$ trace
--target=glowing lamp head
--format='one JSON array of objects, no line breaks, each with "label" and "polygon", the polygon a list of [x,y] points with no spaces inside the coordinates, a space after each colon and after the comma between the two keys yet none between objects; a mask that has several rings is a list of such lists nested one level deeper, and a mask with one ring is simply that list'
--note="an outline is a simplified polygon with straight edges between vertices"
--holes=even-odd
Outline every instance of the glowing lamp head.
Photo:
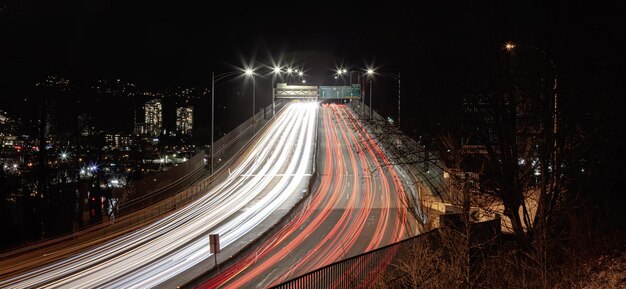
[{"label": "glowing lamp head", "polygon": [[515,49],[516,45],[515,44],[511,42],[507,42],[504,46],[504,47],[507,51],[511,51],[511,50]]}]

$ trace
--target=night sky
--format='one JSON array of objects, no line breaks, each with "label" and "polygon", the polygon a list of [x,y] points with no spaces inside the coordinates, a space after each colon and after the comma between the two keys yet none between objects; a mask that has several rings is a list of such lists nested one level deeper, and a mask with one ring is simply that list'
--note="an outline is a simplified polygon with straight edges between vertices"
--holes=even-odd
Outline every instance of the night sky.
[{"label": "night sky", "polygon": [[[188,5],[148,2],[133,4],[122,1],[86,0],[60,4],[55,1],[4,1],[0,25],[0,104],[19,96],[19,87],[33,84],[49,74],[57,74],[74,81],[89,83],[102,78],[121,78],[145,89],[158,89],[182,86],[210,86],[210,71],[224,72],[248,62],[270,64],[272,57],[307,68],[310,84],[333,84],[330,70],[342,64],[357,69],[372,64],[381,70],[403,73],[403,93],[406,111],[424,112],[424,118],[429,119],[428,113],[445,111],[450,101],[471,93],[489,92],[494,55],[501,52],[502,44],[509,40],[537,47],[547,52],[557,63],[564,79],[587,89],[610,102],[623,88],[618,76],[624,68],[624,8],[618,3],[591,4],[580,1],[475,1],[431,3],[400,1],[355,2],[351,3],[257,1],[253,3],[226,1]],[[393,82],[381,80],[375,95],[394,95]],[[375,101],[384,105],[380,109],[391,114],[395,98],[379,96]],[[260,104],[269,103],[269,91],[259,91]]]}]

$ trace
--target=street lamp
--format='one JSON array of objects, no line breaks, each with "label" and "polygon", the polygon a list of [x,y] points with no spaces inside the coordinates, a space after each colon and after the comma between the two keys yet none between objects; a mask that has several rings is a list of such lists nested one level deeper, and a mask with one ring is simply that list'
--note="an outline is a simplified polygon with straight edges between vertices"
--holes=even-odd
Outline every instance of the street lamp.
[{"label": "street lamp", "polygon": [[508,42],[504,44],[504,48],[507,52],[512,53],[516,47],[520,47],[527,48],[534,50],[540,53],[547,59],[551,66],[553,71],[554,77],[554,81],[552,89],[554,105],[553,108],[553,127],[554,133],[556,136],[557,128],[558,98],[557,91],[558,78],[557,71],[557,67],[555,61],[550,57],[547,52],[537,47],[531,45],[527,45],[517,44],[512,42]]},{"label": "street lamp", "polygon": [[555,61],[549,56],[547,52],[542,49],[529,45],[519,45],[508,41],[504,46],[504,49],[510,54],[518,47],[528,48],[538,52],[549,62],[552,68],[552,72],[554,75],[554,82],[552,86],[552,99],[553,103],[552,110],[552,129],[551,136],[549,130],[546,130],[546,134],[547,142],[550,143],[550,136],[552,139],[552,154],[548,149],[544,150],[544,160],[542,160],[541,168],[544,172],[540,174],[538,170],[535,171],[535,175],[541,174],[542,183],[545,183],[549,167],[548,163],[552,162],[552,166],[555,170],[558,167],[557,162],[557,149],[558,145],[557,136],[558,114],[558,101],[557,86],[558,82],[557,67]]},{"label": "street lamp", "polygon": [[347,71],[346,69],[338,69],[336,72],[335,80],[336,79],[338,78],[336,77],[341,77],[343,81],[345,87],[346,84],[346,81],[344,76],[342,75],[348,72]]},{"label": "street lamp", "polygon": [[369,81],[369,112],[370,120],[372,117],[372,83],[374,72],[374,70],[372,69],[367,69],[366,74],[368,75]]},{"label": "street lamp", "polygon": [[372,111],[373,107],[372,106],[372,77],[375,75],[379,75],[384,77],[388,77],[398,81],[398,110],[397,125],[400,126],[401,108],[401,74],[398,72],[399,73],[380,72],[375,72],[373,68],[372,70],[371,68],[366,70],[367,75],[370,80],[370,100],[369,104],[370,108],[370,119],[373,115]]},{"label": "street lamp", "polygon": [[275,78],[280,75],[282,71],[280,67],[276,66],[273,70],[274,75],[272,77],[272,116],[276,115],[275,114]]},{"label": "street lamp", "polygon": [[252,118],[253,132],[253,136],[255,132],[255,107],[256,89],[255,85],[256,87],[255,77],[253,69],[249,68],[248,67],[245,71],[245,75],[252,78],[253,89],[252,104]]},{"label": "street lamp", "polygon": [[[219,74],[216,77],[215,72],[212,72],[211,87],[211,144],[210,148],[211,152],[211,175],[214,171],[214,117],[215,113],[214,106],[214,102],[215,94],[214,96],[215,86],[215,82],[222,80],[229,77],[235,76],[240,74],[240,72],[227,72]],[[246,72],[247,74],[247,69]]]}]

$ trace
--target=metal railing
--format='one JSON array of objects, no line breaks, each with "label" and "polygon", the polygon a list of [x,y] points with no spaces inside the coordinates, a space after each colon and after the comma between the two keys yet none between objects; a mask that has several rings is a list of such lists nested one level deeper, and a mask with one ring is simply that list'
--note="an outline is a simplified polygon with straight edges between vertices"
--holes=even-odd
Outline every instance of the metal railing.
[{"label": "metal railing", "polygon": [[[434,230],[367,252],[333,263],[269,288],[278,289],[305,288],[371,288],[382,275],[393,276],[398,281],[406,272],[399,271],[398,261],[403,256],[410,256],[411,251],[416,249],[420,244],[438,246],[443,228]],[[480,232],[481,238],[493,239],[500,234],[500,218],[484,222],[472,224],[472,231]],[[482,240],[474,240],[478,243]]]}]

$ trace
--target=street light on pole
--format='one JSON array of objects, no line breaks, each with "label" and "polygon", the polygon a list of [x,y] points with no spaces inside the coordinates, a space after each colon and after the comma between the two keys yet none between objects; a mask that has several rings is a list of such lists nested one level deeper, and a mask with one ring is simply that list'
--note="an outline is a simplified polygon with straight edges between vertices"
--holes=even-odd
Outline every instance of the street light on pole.
[{"label": "street light on pole", "polygon": [[282,71],[280,67],[276,66],[273,70],[274,75],[272,77],[272,116],[276,115],[275,114],[275,78],[280,75]]},{"label": "street light on pole", "polygon": [[369,115],[371,119],[372,117],[372,83],[374,72],[374,70],[372,69],[367,69],[366,73],[367,73],[369,80]]},{"label": "street light on pole", "polygon": [[553,109],[553,126],[554,134],[556,134],[557,130],[558,97],[557,92],[558,77],[557,72],[557,67],[555,61],[551,58],[549,56],[546,51],[534,46],[517,44],[512,42],[508,42],[504,44],[504,48],[507,52],[511,53],[518,47],[528,48],[536,51],[540,53],[547,59],[551,66],[554,75],[552,91],[554,104]]},{"label": "street light on pole", "polygon": [[214,171],[214,114],[215,116],[214,103],[215,96],[214,94],[215,82],[222,80],[229,77],[235,76],[240,74],[240,72],[228,72],[220,74],[216,76],[214,71],[212,73],[211,84],[211,144],[210,148],[211,152],[211,175]]},{"label": "street light on pole", "polygon": [[245,71],[245,75],[252,78],[253,89],[252,104],[252,118],[253,132],[253,136],[255,132],[255,97],[256,92],[255,85],[255,80],[254,73],[253,69],[249,68],[248,67]]},{"label": "street light on pole", "polygon": [[555,61],[549,56],[547,52],[537,47],[531,45],[517,44],[513,42],[506,42],[503,48],[509,53],[513,53],[517,47],[531,49],[540,53],[550,64],[552,69],[553,77],[552,93],[553,97],[552,116],[552,122],[553,128],[552,132],[553,144],[553,159],[551,160],[553,163],[553,167],[557,167],[556,154],[557,149],[558,115],[558,97],[557,88],[558,82],[557,65]]},{"label": "street light on pole", "polygon": [[401,75],[398,71],[398,73],[383,72],[376,72],[372,69],[367,69],[366,73],[370,79],[370,117],[372,117],[372,104],[371,106],[372,99],[371,94],[372,96],[372,77],[375,75],[379,75],[383,77],[387,77],[398,81],[398,95],[397,93],[398,101],[398,106],[397,125],[400,126],[401,110]]}]

